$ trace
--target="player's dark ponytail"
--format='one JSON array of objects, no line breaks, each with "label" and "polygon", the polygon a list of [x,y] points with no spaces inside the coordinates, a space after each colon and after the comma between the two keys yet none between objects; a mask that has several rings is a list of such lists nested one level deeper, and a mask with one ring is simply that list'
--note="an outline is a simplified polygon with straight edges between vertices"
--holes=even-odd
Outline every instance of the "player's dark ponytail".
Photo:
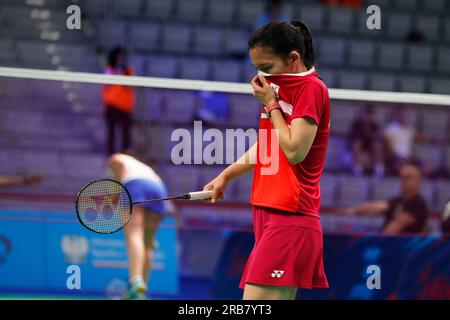
[{"label": "player's dark ponytail", "polygon": [[274,54],[281,56],[283,58],[287,58],[292,51],[297,51],[300,55],[303,62],[308,70],[315,66],[315,58],[311,31],[305,23],[298,20],[289,22],[272,22],[262,27],[252,35],[248,42],[249,49],[259,46],[270,48]]},{"label": "player's dark ponytail", "polygon": [[312,35],[310,30],[308,26],[303,22],[299,20],[294,20],[290,22],[294,27],[298,28],[300,32],[304,42],[305,52],[304,50],[303,59],[304,63],[308,70],[313,67],[315,66],[315,58],[313,44]]}]

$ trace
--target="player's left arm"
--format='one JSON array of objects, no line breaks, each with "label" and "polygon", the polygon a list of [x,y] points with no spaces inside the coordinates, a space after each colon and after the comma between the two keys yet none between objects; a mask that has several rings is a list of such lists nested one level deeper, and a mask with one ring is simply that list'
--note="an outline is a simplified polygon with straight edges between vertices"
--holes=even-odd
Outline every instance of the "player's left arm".
[{"label": "player's left arm", "polygon": [[415,217],[410,213],[406,211],[404,212],[403,212],[397,217],[387,224],[383,231],[384,234],[389,235],[397,235],[401,233],[415,222]]},{"label": "player's left arm", "polygon": [[306,157],[312,145],[317,132],[318,127],[314,120],[308,117],[300,118],[296,118],[291,121],[291,125],[289,128],[287,125],[280,110],[276,109],[271,112],[272,123],[275,129],[278,129],[279,135],[279,144],[288,161],[294,165],[302,162]]}]

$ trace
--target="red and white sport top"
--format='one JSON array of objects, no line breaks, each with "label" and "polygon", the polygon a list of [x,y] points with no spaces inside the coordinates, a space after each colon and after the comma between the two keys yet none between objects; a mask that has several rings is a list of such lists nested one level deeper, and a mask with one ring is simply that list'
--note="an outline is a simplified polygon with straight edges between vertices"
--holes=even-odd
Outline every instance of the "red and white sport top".
[{"label": "red and white sport top", "polygon": [[[320,187],[319,182],[323,170],[328,142],[330,125],[330,104],[327,86],[317,77],[317,73],[313,67],[308,72],[293,74],[283,74],[265,75],[268,82],[276,91],[286,122],[289,126],[293,119],[301,117],[310,117],[318,126],[317,133],[310,150],[303,162],[296,165],[291,165],[286,158],[276,138],[268,133],[274,128],[270,120],[262,108],[261,118],[259,128],[258,151],[257,162],[254,169],[254,173],[251,197],[250,201],[252,205],[273,208],[290,212],[319,217],[320,199]],[[271,150],[278,150],[278,166],[276,172],[272,174],[266,174],[271,172],[267,167],[274,166],[273,157],[270,153],[272,139],[275,144]],[[267,143],[261,143],[261,136],[264,135]]]}]

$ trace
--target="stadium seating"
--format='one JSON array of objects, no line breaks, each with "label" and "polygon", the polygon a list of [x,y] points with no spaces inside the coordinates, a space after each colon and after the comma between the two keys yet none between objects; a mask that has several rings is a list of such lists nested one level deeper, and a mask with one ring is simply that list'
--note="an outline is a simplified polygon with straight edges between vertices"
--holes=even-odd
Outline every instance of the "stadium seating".
[{"label": "stadium seating", "polygon": [[224,33],[223,29],[218,28],[202,27],[197,27],[194,31],[194,52],[197,54],[203,54],[217,56],[221,54],[223,47],[224,37]]},{"label": "stadium seating", "polygon": [[206,10],[206,22],[211,23],[217,24],[217,23],[226,25],[227,24],[231,24],[233,19],[234,11],[234,1],[224,0],[209,0]]},{"label": "stadium seating", "polygon": [[375,42],[355,40],[350,42],[349,47],[349,53],[348,62],[350,66],[355,67],[368,67],[372,66],[374,62],[377,49]]},{"label": "stadium seating", "polygon": [[253,176],[252,174],[248,174],[241,177],[242,178],[238,180],[237,190],[237,194],[235,198],[238,201],[244,202],[248,202],[250,198],[252,184]]},{"label": "stadium seating", "polygon": [[388,13],[387,22],[387,33],[389,37],[394,38],[401,39],[401,38],[405,39],[412,28],[412,24],[413,24],[411,15],[407,13],[400,13],[394,12],[392,13]]},{"label": "stadium seating", "polygon": [[246,54],[247,48],[247,43],[250,33],[247,29],[239,28],[233,28],[235,27],[228,29],[227,28],[225,36],[224,52],[229,55],[241,55]]},{"label": "stadium seating", "polygon": [[344,40],[337,38],[326,38],[324,37],[320,39],[319,46],[319,55],[318,59],[325,65],[329,65],[336,66],[343,64],[345,56],[344,56],[346,48],[346,44]]},{"label": "stadium seating", "polygon": [[87,0],[83,0],[82,7],[88,12],[90,16],[95,17],[105,17],[109,11],[104,9],[108,7],[107,3],[109,1],[107,0],[99,0],[95,1]]},{"label": "stadium seating", "polygon": [[240,82],[242,78],[242,63],[237,62],[233,60],[218,60],[213,62],[212,73],[212,81],[217,81]]},{"label": "stadium seating", "polygon": [[180,60],[181,68],[180,73],[180,77],[184,79],[201,80],[210,80],[210,64],[211,64],[210,60],[201,58],[184,58]]},{"label": "stadium seating", "polygon": [[246,127],[254,127],[257,122],[259,121],[262,109],[261,110],[262,106],[254,99],[250,96],[244,95],[233,94],[229,96],[230,104],[230,123],[237,127],[241,126]]},{"label": "stadium seating", "polygon": [[352,105],[344,102],[337,101],[333,103],[333,111],[331,115],[331,120],[333,131],[338,134],[349,134],[354,118],[358,115],[356,113],[357,111]]},{"label": "stadium seating", "polygon": [[142,11],[142,5],[141,0],[129,0],[125,1],[115,0],[113,5],[115,11],[119,17],[128,18],[132,19],[140,16],[140,15]]},{"label": "stadium seating", "polygon": [[378,66],[382,68],[395,70],[402,69],[404,60],[404,55],[405,47],[398,43],[384,43],[380,48]]},{"label": "stadium seating", "polygon": [[448,47],[441,47],[440,49],[439,47],[437,62],[437,66],[436,70],[441,73],[446,73],[450,72],[450,48]]},{"label": "stadium seating", "polygon": [[364,202],[369,199],[369,182],[366,178],[360,177],[341,177],[339,180],[340,187],[337,202],[339,206],[346,207],[355,206]]},{"label": "stadium seating", "polygon": [[447,180],[440,180],[435,182],[435,200],[434,202],[435,206],[431,209],[439,212],[443,212],[447,203],[450,201],[450,185]]},{"label": "stadium seating", "polygon": [[425,136],[430,139],[444,140],[448,139],[449,126],[449,122],[448,111],[444,109],[439,110],[427,111],[422,112],[422,131]]},{"label": "stadium seating", "polygon": [[386,200],[398,195],[400,191],[400,184],[398,179],[392,178],[385,178],[380,180],[378,179],[373,182],[372,197],[370,197],[374,200]]},{"label": "stadium seating", "polygon": [[204,7],[204,0],[191,0],[189,1],[178,1],[175,11],[175,18],[180,21],[191,22],[197,22],[201,21],[203,17]]},{"label": "stadium seating", "polygon": [[[437,40],[439,37],[439,33],[441,25],[441,20],[436,18],[436,16],[428,15],[422,15],[417,17],[416,26],[417,31],[418,31],[425,35],[426,38],[433,41]],[[424,1],[427,2],[435,2],[433,1]]]},{"label": "stadium seating", "polygon": [[178,69],[179,64],[177,59],[174,56],[168,55],[161,56],[153,55],[147,57],[148,67],[146,75],[156,77],[174,78],[178,77],[179,67]]},{"label": "stadium seating", "polygon": [[414,152],[413,156],[417,159],[422,163],[425,170],[433,172],[433,171],[437,170],[442,167],[443,161],[444,156],[442,148],[438,146],[430,144],[416,143],[414,146]]},{"label": "stadium seating", "polygon": [[398,9],[414,10],[418,8],[418,0],[397,0],[392,2],[395,2],[395,7]]},{"label": "stadium seating", "polygon": [[[294,18],[300,18],[307,22],[314,33],[319,66],[326,69],[332,67],[344,72],[347,65],[360,71],[395,71],[401,77],[417,76],[419,72],[423,73],[424,80],[413,79],[414,84],[409,87],[390,78],[385,86],[376,78],[367,80],[368,88],[391,90],[449,93],[450,89],[437,86],[427,77],[436,69],[443,77],[448,73],[447,50],[440,39],[450,42],[450,19],[441,19],[441,13],[448,9],[444,0],[432,1],[395,1],[391,3],[380,1],[366,2],[390,9],[382,18],[382,33],[378,30],[370,30],[366,27],[367,13],[338,6],[325,7],[314,1],[287,3],[288,13]],[[83,8],[96,35],[90,43],[107,49],[115,45],[124,45],[134,51],[148,55],[163,54],[187,55],[192,58],[201,58],[206,55],[212,61],[232,58],[242,61],[247,52],[247,40],[254,27],[256,20],[263,10],[263,3],[258,1],[225,1],[197,0],[193,1],[163,0],[112,1],[112,10],[103,10],[110,3],[105,0],[82,2]],[[1,10],[2,24],[13,32],[4,37],[0,37],[0,44],[4,49],[0,55],[0,61],[10,66],[21,65],[32,67],[59,68],[43,54],[31,55],[18,46],[20,61],[10,52],[15,50],[15,39],[42,40],[41,17],[47,17],[53,29],[65,19],[64,5],[48,3],[32,15],[30,8],[9,2]],[[94,59],[83,67],[83,60],[66,58],[61,67],[82,71],[99,70]],[[414,31],[423,35],[426,43],[410,44],[407,39],[409,34]],[[355,88],[355,81],[330,81],[333,86]],[[247,81],[248,76],[224,77],[225,81]],[[68,39],[75,34],[60,29],[61,39]],[[20,28],[13,27],[18,20],[22,24]],[[207,68],[214,68],[215,64],[209,63]],[[216,73],[208,70],[207,75]],[[90,55],[95,51],[90,47]],[[421,10],[417,16],[416,10]]]},{"label": "stadium seating", "polygon": [[325,8],[322,6],[314,5],[316,6],[306,5],[302,5],[299,9],[299,13],[298,17],[303,21],[308,24],[309,27],[316,32],[324,29],[325,19]]},{"label": "stadium seating", "polygon": [[397,78],[392,74],[388,73],[384,73],[374,72],[369,75],[369,85],[368,85],[370,90],[383,91],[396,91],[397,85]]},{"label": "stadium seating", "polygon": [[432,78],[430,82],[430,91],[431,93],[440,94],[448,94],[448,89],[450,86],[450,80],[449,80],[446,78]]},{"label": "stadium seating", "polygon": [[165,167],[161,174],[165,181],[167,181],[167,188],[170,193],[175,194],[181,194],[195,190],[199,189],[199,170],[193,166],[177,166],[171,165]]},{"label": "stadium seating", "polygon": [[366,89],[367,78],[367,74],[363,72],[357,71],[341,71],[339,74],[339,82],[341,87],[344,87],[349,89],[362,90]]},{"label": "stadium seating", "polygon": [[417,76],[404,76],[400,77],[400,91],[404,92],[408,92],[425,93],[426,89],[426,81],[423,77]]},{"label": "stadium seating", "polygon": [[163,39],[162,44],[162,50],[169,53],[187,53],[191,44],[191,41],[193,33],[192,27],[188,25],[176,24],[171,23],[167,23],[162,26],[162,35]]},{"label": "stadium seating", "polygon": [[406,64],[407,69],[414,71],[423,71],[432,70],[433,55],[434,55],[433,49],[431,46],[421,45],[409,45],[407,48],[407,60]]},{"label": "stadium seating", "polygon": [[320,185],[321,195],[321,206],[326,207],[330,207],[335,206],[336,202],[337,179],[334,176],[325,174],[321,177]]},{"label": "stadium seating", "polygon": [[164,103],[162,112],[166,115],[166,119],[171,122],[189,123],[194,119],[196,103],[196,96],[194,92],[188,91],[179,91],[173,90],[164,92]]},{"label": "stadium seating", "polygon": [[245,1],[238,1],[237,6],[237,22],[244,26],[254,26],[255,22],[260,15],[264,9],[264,4],[262,1],[250,0]]},{"label": "stadium seating", "polygon": [[342,33],[345,34],[349,34],[353,29],[354,24],[355,12],[353,9],[342,7],[337,7],[330,10],[329,9],[328,24],[327,29],[332,32]]},{"label": "stadium seating", "polygon": [[432,1],[423,1],[422,5],[424,5],[421,7],[427,11],[434,13],[439,12],[445,10],[446,2],[445,0],[436,0]]},{"label": "stadium seating", "polygon": [[132,48],[135,50],[143,50],[148,51],[155,50],[158,48],[160,37],[160,25],[156,23],[134,22],[131,25],[130,40],[132,44]]},{"label": "stadium seating", "polygon": [[127,29],[126,31],[127,26],[125,22],[121,21],[101,20],[98,24],[98,37],[99,45],[105,48],[111,48],[119,45],[124,47],[127,42]]}]

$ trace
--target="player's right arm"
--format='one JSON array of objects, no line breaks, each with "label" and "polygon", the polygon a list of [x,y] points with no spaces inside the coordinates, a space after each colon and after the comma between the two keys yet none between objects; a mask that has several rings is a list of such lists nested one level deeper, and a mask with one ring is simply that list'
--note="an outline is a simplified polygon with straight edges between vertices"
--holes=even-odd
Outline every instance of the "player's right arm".
[{"label": "player's right arm", "polygon": [[256,162],[257,148],[257,143],[256,143],[248,149],[238,160],[229,166],[224,170],[214,179],[204,186],[203,190],[212,190],[213,194],[211,199],[211,203],[213,203],[220,199],[224,199],[224,192],[229,182],[247,173],[253,169]]},{"label": "player's right arm", "polygon": [[378,200],[374,201],[371,201],[367,202],[355,207],[351,208],[344,209],[344,213],[345,213],[349,215],[376,215],[380,214],[384,212],[388,209],[389,205],[389,202],[385,200]]}]

